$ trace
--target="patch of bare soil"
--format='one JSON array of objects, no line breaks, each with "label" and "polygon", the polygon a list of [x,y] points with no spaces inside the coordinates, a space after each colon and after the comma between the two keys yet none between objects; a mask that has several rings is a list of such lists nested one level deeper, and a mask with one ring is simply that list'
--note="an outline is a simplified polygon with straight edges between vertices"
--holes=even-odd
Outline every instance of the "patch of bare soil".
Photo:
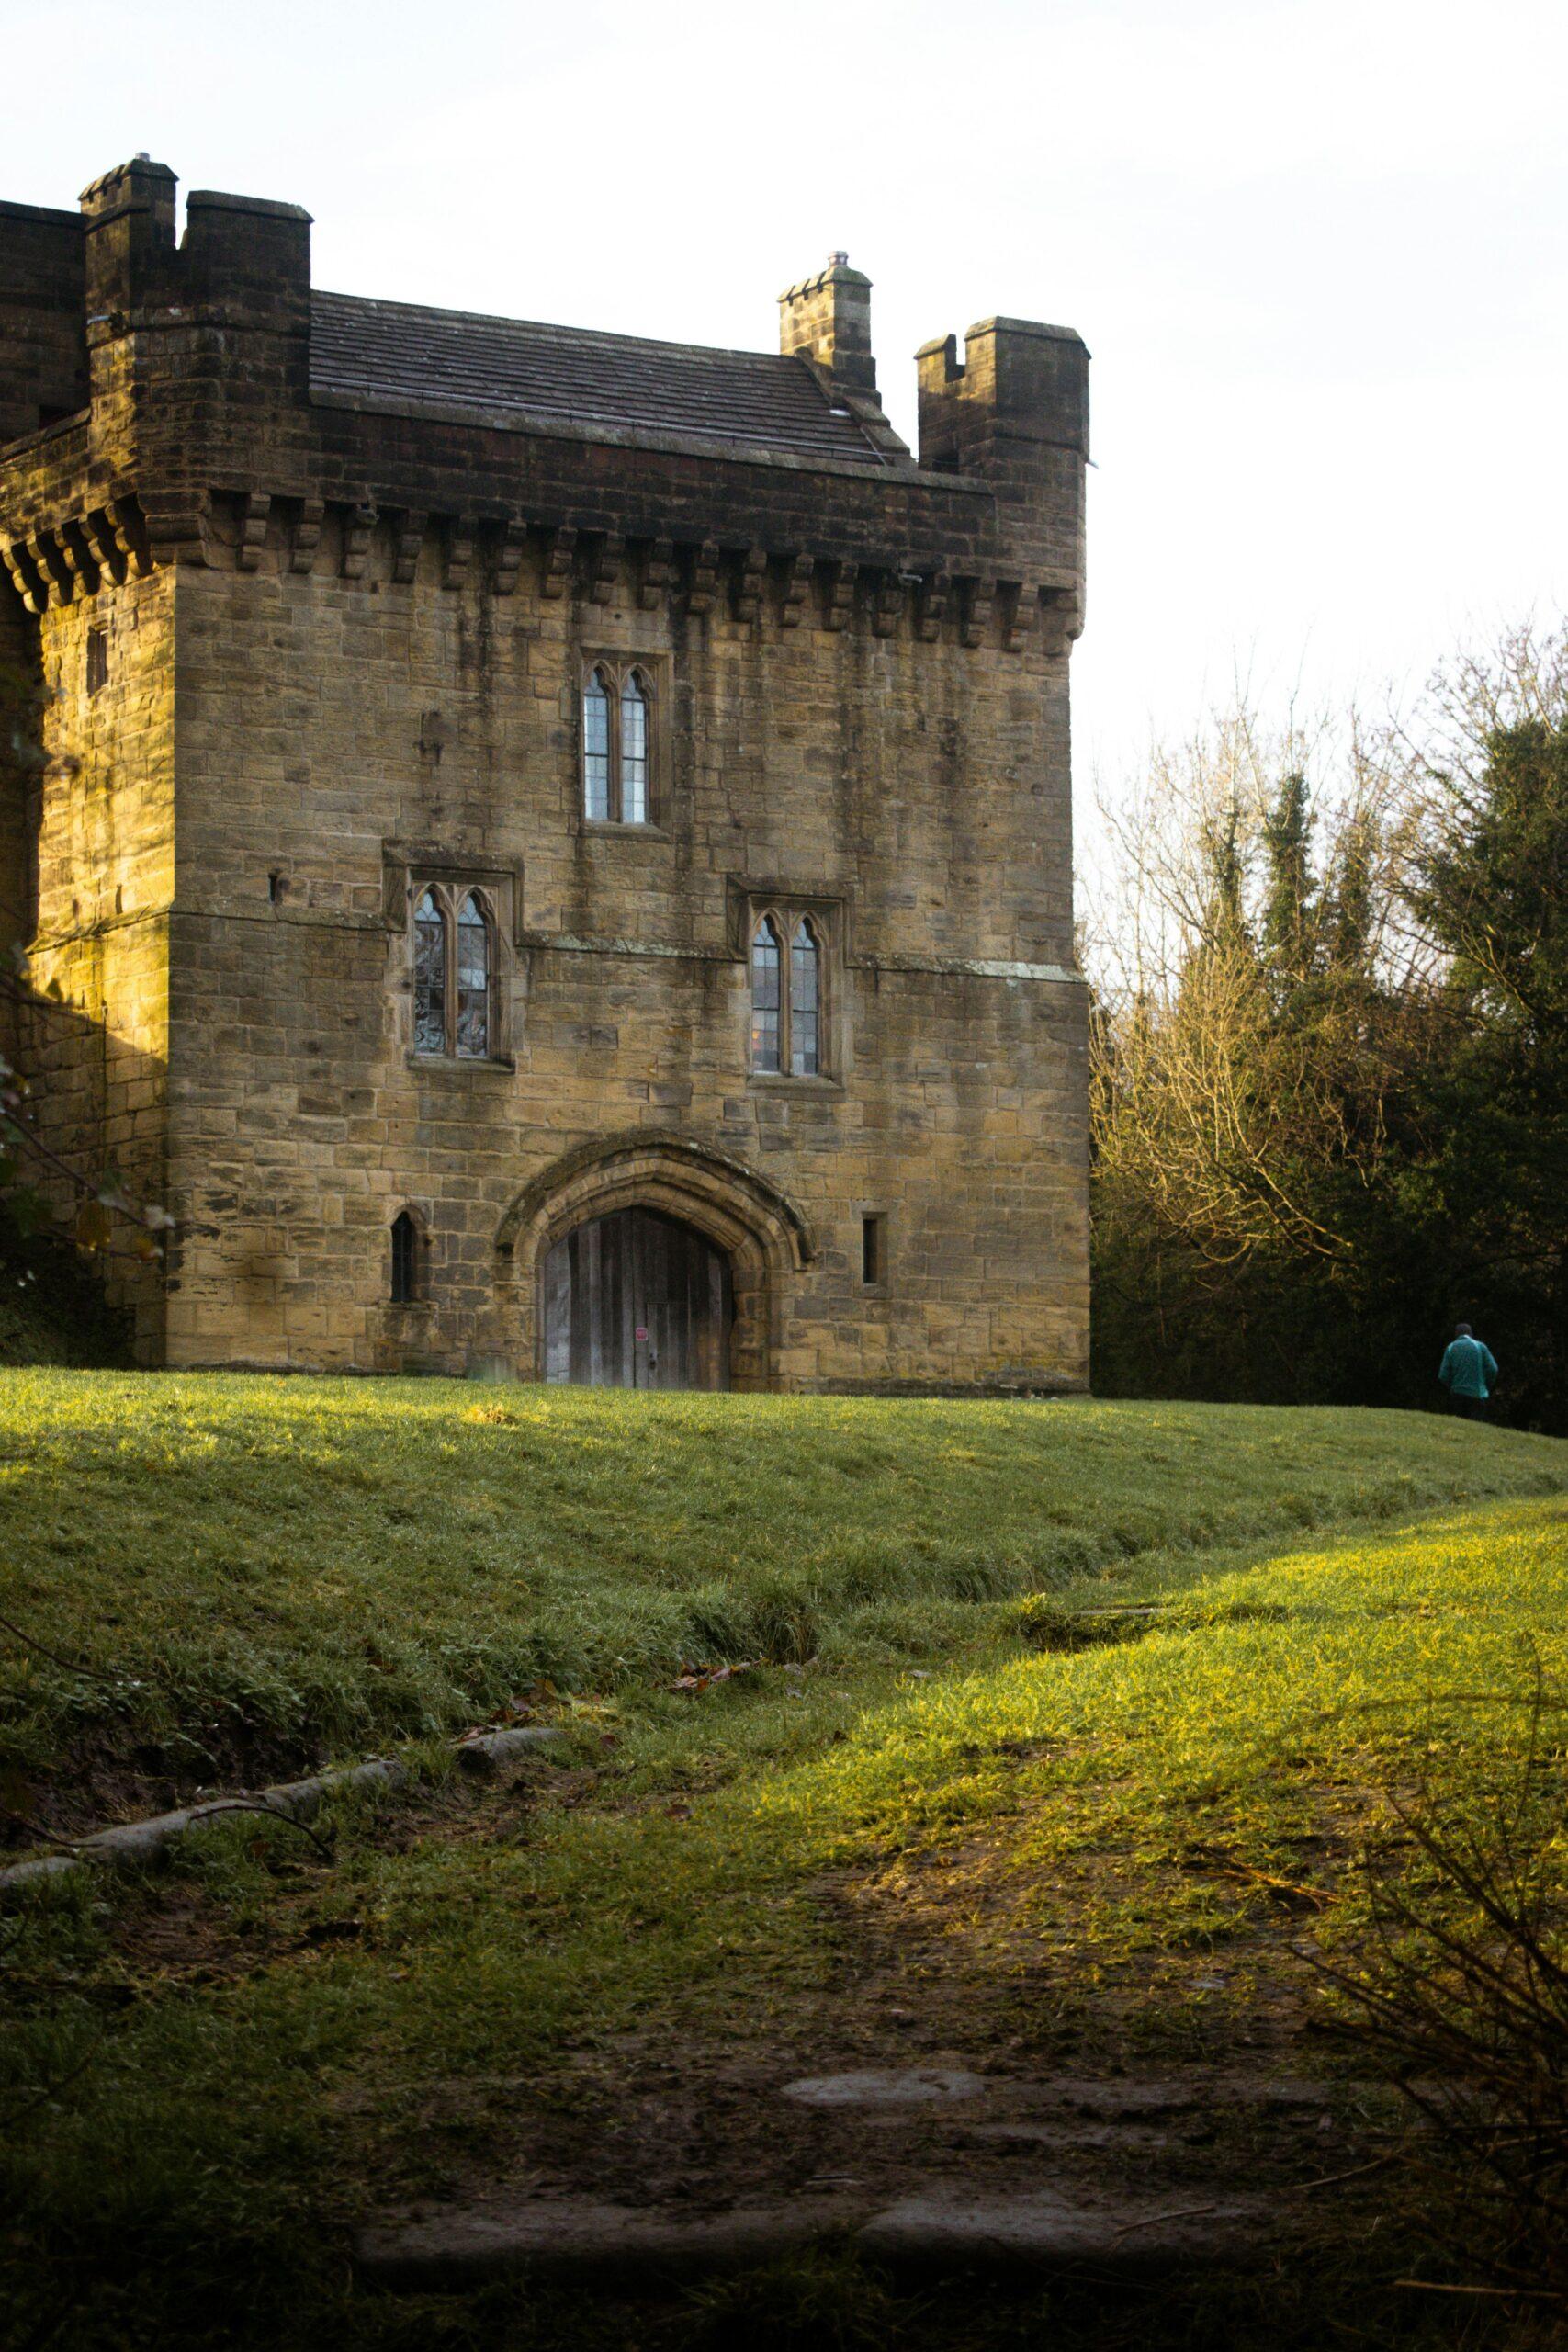
[{"label": "patch of bare soil", "polygon": [[[434,2094],[431,2121],[474,2127],[436,2207],[403,2209],[417,2235],[447,2214],[488,2231],[585,2242],[616,2218],[744,2222],[830,2206],[847,2227],[897,2212],[948,2228],[953,2211],[994,2217],[998,2243],[1021,2215],[1091,2216],[1104,2245],[1174,2226],[1200,2257],[1211,2226],[1234,2252],[1237,2230],[1260,2250],[1361,2227],[1371,2184],[1399,2156],[1408,2130],[1382,2088],[1334,2071],[1311,1973],[1297,1949],[1309,1905],[1288,1880],[1278,1900],[1214,1871],[1235,1914],[1214,1949],[1143,1954],[1079,1984],[1070,1973],[1068,1919],[1046,1946],[1000,1856],[974,1845],[925,1864],[824,1879],[814,1891],[835,1962],[828,1983],[797,1998],[716,2014],[709,2037],[654,2027],[575,2054],[546,2081],[453,2081]],[[1092,1886],[1066,1887],[1062,1904],[1092,1900]]]}]

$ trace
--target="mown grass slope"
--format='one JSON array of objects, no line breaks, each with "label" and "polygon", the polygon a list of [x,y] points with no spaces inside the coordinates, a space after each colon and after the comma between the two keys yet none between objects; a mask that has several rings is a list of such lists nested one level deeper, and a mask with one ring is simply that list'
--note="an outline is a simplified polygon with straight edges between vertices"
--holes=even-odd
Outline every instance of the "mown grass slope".
[{"label": "mown grass slope", "polygon": [[[906,1956],[897,2053],[919,2049],[923,2003],[936,2001],[930,2041],[984,2064],[998,2018],[1036,2064],[1123,2068],[1131,2033],[1235,2065],[1286,1981],[1303,2000],[1304,1939],[1339,1945],[1360,1917],[1355,1848],[1381,1797],[1441,1768],[1479,1797],[1525,1753],[1542,1687],[1556,1706],[1568,1664],[1568,1510],[1560,1498],[1562,1454],[1461,1429],[1447,1471],[1502,1463],[1559,1492],[1300,1541],[1119,1555],[1061,1584],[1051,1599],[934,1603],[924,1652],[907,1600],[897,1655],[863,1628],[808,1666],[772,1665],[692,1696],[641,1679],[560,1715],[572,1737],[564,1759],[529,1764],[515,1786],[476,1795],[434,1774],[423,1798],[339,1809],[331,1854],[245,1823],[184,1851],[165,1876],[33,1905],[4,1931],[17,2019],[0,2074],[0,2101],[28,2106],[29,2132],[0,2145],[24,2324],[68,2311],[60,2343],[197,2344],[221,2312],[224,2343],[422,2346],[728,2344],[676,2313],[645,2320],[511,2288],[393,2309],[355,2285],[344,2257],[350,2222],[385,2201],[547,2175],[561,2130],[615,2162],[628,2065],[670,2083],[669,2166],[702,2126],[708,2073],[722,2082],[734,2046],[777,2048],[775,2088],[852,2012],[870,1946]],[[1512,2342],[1491,2308],[1398,2289],[1412,2256],[1403,2224],[1339,2271],[1275,2283],[1254,2333],[1215,2318],[1168,2340],[1204,2346]],[[1148,2334],[1072,2333],[1055,2308],[995,2315],[968,2295],[887,2318],[910,2346],[1149,2342]],[[1096,1428],[1178,1447],[1210,1423],[1258,1438],[1307,1417],[1119,1411],[1108,1422],[1035,1416],[1036,1451],[1093,1445]],[[1150,1608],[1134,1632],[1088,1612],[1130,1598]],[[1315,1442],[1365,1439],[1361,1417],[1323,1416]],[[804,2349],[822,2339],[806,2325],[765,2339]],[[1357,1499],[1384,1491],[1365,1452]],[[1388,1436],[1448,1438],[1390,1417]]]},{"label": "mown grass slope", "polygon": [[800,1660],[867,1644],[890,1655],[939,1643],[943,1611],[1065,1585],[1138,1558],[1398,1515],[1453,1501],[1547,1491],[1563,1483],[1568,1457],[1554,1442],[1423,1416],[1138,1404],[974,1404],[477,1390],[463,1384],[38,1372],[0,1373],[0,1765],[43,1775],[133,1762],[183,1784],[453,1727],[544,1676],[565,1688],[617,1688],[690,1658]]}]

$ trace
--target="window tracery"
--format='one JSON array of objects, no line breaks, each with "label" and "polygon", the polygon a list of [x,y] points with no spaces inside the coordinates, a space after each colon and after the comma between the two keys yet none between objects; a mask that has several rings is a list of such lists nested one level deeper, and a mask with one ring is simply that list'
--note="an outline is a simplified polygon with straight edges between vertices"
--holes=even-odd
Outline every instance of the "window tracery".
[{"label": "window tracery", "polygon": [[495,924],[486,896],[474,888],[462,892],[454,908],[451,892],[442,884],[423,887],[415,901],[413,931],[413,1047],[419,1055],[481,1060],[491,1058],[495,1048]]},{"label": "window tracery", "polygon": [[646,825],[654,822],[653,685],[648,670],[640,662],[621,665],[599,659],[588,673],[582,691],[582,804],[584,818],[591,822]]},{"label": "window tracery", "polygon": [[827,982],[828,934],[820,914],[776,905],[752,907],[749,933],[750,998],[750,1067],[756,1075],[816,1079],[828,1073]]}]

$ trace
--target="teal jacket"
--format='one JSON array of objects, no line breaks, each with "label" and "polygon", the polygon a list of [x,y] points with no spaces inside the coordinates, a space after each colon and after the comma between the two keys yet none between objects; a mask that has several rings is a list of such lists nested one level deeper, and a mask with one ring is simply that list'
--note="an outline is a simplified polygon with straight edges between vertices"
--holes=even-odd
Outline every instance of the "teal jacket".
[{"label": "teal jacket", "polygon": [[1439,1370],[1438,1380],[1454,1396],[1485,1400],[1497,1376],[1498,1367],[1488,1348],[1472,1337],[1454,1339],[1446,1349]]}]

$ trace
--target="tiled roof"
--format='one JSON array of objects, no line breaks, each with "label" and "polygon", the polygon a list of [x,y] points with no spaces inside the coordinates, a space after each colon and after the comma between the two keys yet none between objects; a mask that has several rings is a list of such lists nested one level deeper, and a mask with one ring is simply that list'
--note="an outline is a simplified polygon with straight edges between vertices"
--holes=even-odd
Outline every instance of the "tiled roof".
[{"label": "tiled roof", "polygon": [[837,409],[808,366],[795,358],[692,346],[318,292],[312,296],[311,389],[316,397],[418,402],[535,420],[559,427],[735,444],[758,451],[873,465],[887,462],[852,413]]}]

